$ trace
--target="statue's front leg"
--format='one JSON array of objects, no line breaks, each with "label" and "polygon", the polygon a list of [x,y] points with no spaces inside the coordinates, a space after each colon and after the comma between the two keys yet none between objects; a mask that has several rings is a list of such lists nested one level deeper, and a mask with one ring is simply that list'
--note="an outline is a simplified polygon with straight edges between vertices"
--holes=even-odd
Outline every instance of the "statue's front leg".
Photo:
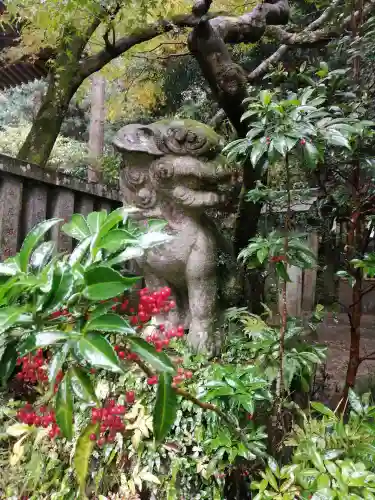
[{"label": "statue's front leg", "polygon": [[189,307],[191,315],[191,320],[188,337],[188,342],[195,352],[206,352],[210,355],[216,355],[220,348],[221,341],[219,332],[217,330],[217,312],[216,308],[217,290],[217,285],[216,268],[210,265],[210,270],[206,269],[200,265],[199,259],[194,259],[191,255],[186,274],[188,287]]}]

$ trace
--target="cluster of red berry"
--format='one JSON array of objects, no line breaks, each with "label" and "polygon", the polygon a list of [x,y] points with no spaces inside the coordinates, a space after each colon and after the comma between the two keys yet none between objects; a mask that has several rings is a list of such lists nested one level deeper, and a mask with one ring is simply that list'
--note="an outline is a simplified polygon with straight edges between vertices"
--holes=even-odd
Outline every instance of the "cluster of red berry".
[{"label": "cluster of red berry", "polygon": [[124,347],[120,346],[121,345],[116,345],[114,348],[114,349],[117,353],[118,357],[121,359],[125,359],[125,358],[130,361],[135,361],[139,359],[138,355],[136,354],[131,352],[127,352]]},{"label": "cluster of red berry", "polygon": [[71,315],[71,313],[66,309],[62,309],[54,312],[50,315],[50,319],[56,319],[62,316],[66,317],[70,317]]},{"label": "cluster of red berry", "polygon": [[[99,432],[99,436],[93,432],[90,436],[90,440],[97,441],[98,446],[102,446],[106,442],[113,442],[117,433],[125,431],[125,425],[122,418],[126,411],[126,406],[124,405],[118,404],[111,398],[103,408],[92,408],[91,422],[94,424],[100,423]],[[131,404],[135,402],[135,395],[134,391],[127,391],[125,397],[126,403]]]},{"label": "cluster of red berry", "polygon": [[154,333],[146,338],[147,342],[151,343],[154,345],[157,352],[161,352],[163,348],[169,345],[171,339],[176,338],[180,338],[184,336],[184,327],[180,325],[176,328],[172,328],[168,330],[165,330],[165,326],[162,324],[158,326],[159,333]]},{"label": "cluster of red berry", "polygon": [[172,387],[176,387],[181,383],[192,378],[193,374],[192,372],[188,370],[184,370],[184,368],[180,367],[179,367],[177,371],[178,375],[174,376],[173,379],[172,383]]},{"label": "cluster of red berry", "polygon": [[[179,367],[177,371],[178,375],[174,376],[172,382],[172,387],[176,388],[177,386],[186,380],[188,380],[192,378],[193,374],[192,372],[181,367]],[[158,383],[158,379],[157,374],[153,376],[148,378],[147,380],[147,384],[150,385],[155,385]]]},{"label": "cluster of red berry", "polygon": [[31,404],[27,403],[22,409],[17,412],[17,417],[20,422],[32,426],[47,428],[51,426],[48,434],[50,438],[54,438],[60,434],[60,430],[56,422],[55,413],[53,410],[49,410],[46,406],[41,406],[39,409],[39,414],[33,409]]},{"label": "cluster of red berry", "polygon": [[16,364],[21,367],[21,371],[17,373],[16,378],[20,380],[34,384],[38,382],[44,383],[48,382],[48,375],[46,369],[46,365],[47,361],[44,356],[43,350],[39,348],[34,356],[30,354],[29,355],[18,358]]},{"label": "cluster of red berry", "polygon": [[281,262],[285,262],[287,260],[286,256],[282,256],[284,255],[280,256],[274,256],[270,258],[270,261],[274,263]]},{"label": "cluster of red berry", "polygon": [[176,306],[175,302],[170,299],[171,294],[171,290],[168,286],[152,292],[147,287],[139,290],[139,298],[137,310],[133,307],[129,307],[129,300],[125,299],[121,302],[116,303],[112,308],[115,311],[119,313],[125,313],[130,314],[130,321],[133,326],[137,326],[150,320],[152,316],[159,314],[163,314],[167,313]]}]

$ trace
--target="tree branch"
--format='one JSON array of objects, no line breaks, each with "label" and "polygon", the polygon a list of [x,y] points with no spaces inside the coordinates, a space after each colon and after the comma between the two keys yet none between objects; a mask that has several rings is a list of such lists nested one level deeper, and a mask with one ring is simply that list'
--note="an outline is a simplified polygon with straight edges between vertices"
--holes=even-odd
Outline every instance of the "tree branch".
[{"label": "tree branch", "polygon": [[[326,43],[335,38],[339,37],[351,22],[352,16],[347,16],[340,25],[330,31],[318,29],[336,13],[336,9],[340,6],[342,0],[335,0],[323,13],[321,16],[311,23],[300,33],[291,33],[287,32],[278,26],[267,26],[265,34],[284,43],[268,58],[264,61],[247,76],[250,82],[255,80],[267,72],[270,67],[278,62],[285,54],[291,46],[312,46],[320,42]],[[368,16],[375,7],[375,0],[371,0],[363,10],[363,16]],[[357,17],[360,12],[356,12],[353,16]]]}]

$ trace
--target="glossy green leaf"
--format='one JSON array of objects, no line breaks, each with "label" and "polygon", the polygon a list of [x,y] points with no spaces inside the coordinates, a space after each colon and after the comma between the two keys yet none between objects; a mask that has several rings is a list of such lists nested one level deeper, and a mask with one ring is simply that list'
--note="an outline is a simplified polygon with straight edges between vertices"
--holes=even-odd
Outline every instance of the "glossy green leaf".
[{"label": "glossy green leaf", "polygon": [[138,258],[143,256],[145,250],[139,247],[135,246],[133,247],[129,247],[125,249],[125,250],[108,261],[108,265],[112,266],[118,264],[134,259]]},{"label": "glossy green leaf", "polygon": [[17,358],[18,356],[15,342],[10,342],[7,346],[5,350],[1,359],[0,366],[0,378],[2,385],[5,385],[8,380],[12,374],[16,365]]},{"label": "glossy green leaf", "polygon": [[91,241],[91,237],[87,237],[78,244],[70,256],[69,261],[69,265],[73,266],[81,262],[87,251],[90,245]]},{"label": "glossy green leaf", "polygon": [[56,397],[56,408],[55,406],[56,421],[60,429],[63,436],[69,440],[72,440],[73,436],[73,398],[71,388],[69,375],[66,374],[60,384],[58,390]]},{"label": "glossy green leaf", "polygon": [[62,226],[62,231],[66,234],[79,241],[83,240],[91,234],[90,229],[83,215],[79,214],[73,214],[70,221]]},{"label": "glossy green leaf", "polygon": [[105,235],[100,241],[97,245],[100,248],[102,248],[112,253],[116,252],[123,248],[127,245],[136,244],[137,238],[133,237],[128,231],[119,229],[114,229]]},{"label": "glossy green leaf", "polygon": [[21,307],[5,307],[0,309],[0,333],[4,332],[11,327],[15,326],[17,324],[21,321],[23,316],[25,312],[25,308]]},{"label": "glossy green leaf", "polygon": [[106,300],[114,297],[120,294],[125,290],[130,289],[133,285],[139,281],[139,278],[134,278],[124,277],[117,271],[107,266],[94,266],[85,272],[85,279],[87,286],[83,294],[90,300]]},{"label": "glossy green leaf", "polygon": [[286,265],[282,262],[277,262],[275,265],[275,269],[277,274],[279,278],[283,279],[285,281],[289,282],[291,281],[288,273],[286,269]]},{"label": "glossy green leaf", "polygon": [[79,367],[75,366],[70,368],[69,373],[70,378],[71,382],[71,386],[74,393],[78,398],[88,403],[97,402],[99,405],[94,389],[92,385],[91,380],[87,373]]},{"label": "glossy green leaf", "polygon": [[51,259],[54,253],[56,246],[55,242],[49,241],[41,244],[34,250],[31,256],[30,261],[30,265],[34,271],[38,271],[43,269]]},{"label": "glossy green leaf", "polygon": [[57,330],[58,331],[46,331],[35,333],[30,334],[19,346],[18,350],[21,356],[23,356],[30,352],[31,352],[38,348],[42,348],[47,346],[56,344],[60,342],[64,342],[69,339],[69,335],[65,332]]},{"label": "glossy green leaf", "polygon": [[263,140],[263,142],[261,140],[254,142],[251,151],[250,157],[251,163],[254,167],[256,166],[263,155],[267,150],[268,149],[268,145]]},{"label": "glossy green leaf", "polygon": [[12,263],[0,263],[0,275],[3,276],[15,276],[18,272],[18,266],[14,262]]},{"label": "glossy green leaf", "polygon": [[348,394],[348,398],[350,405],[354,412],[358,414],[363,414],[364,410],[363,406],[360,399],[350,387]]},{"label": "glossy green leaf", "polygon": [[175,368],[168,356],[163,352],[157,352],[155,348],[143,339],[139,337],[128,335],[126,339],[129,343],[132,351],[139,355],[142,359],[148,363],[158,372],[164,372],[173,373],[175,372]]},{"label": "glossy green leaf", "polygon": [[54,387],[55,382],[57,375],[61,369],[66,359],[69,352],[70,346],[67,341],[62,347],[62,348],[57,351],[53,357],[49,365],[48,370],[48,375],[51,386]]},{"label": "glossy green leaf", "polygon": [[123,334],[135,333],[134,329],[130,326],[129,322],[118,315],[113,313],[109,313],[94,318],[87,323],[85,329],[87,331],[99,331],[108,333],[113,332]]},{"label": "glossy green leaf", "polygon": [[302,146],[304,161],[306,165],[310,168],[314,168],[316,165],[319,158],[319,153],[317,149],[314,144],[313,144],[308,141],[307,140],[304,146]]},{"label": "glossy green leaf", "polygon": [[38,224],[29,232],[24,241],[19,254],[19,259],[20,267],[23,272],[26,272],[28,267],[30,257],[32,252],[37,244],[43,237],[53,226],[62,221],[62,219],[51,219],[42,222]]},{"label": "glossy green leaf", "polygon": [[172,376],[168,373],[161,373],[158,378],[158,385],[156,399],[153,414],[153,429],[155,440],[159,442],[163,441],[170,430],[176,418],[177,406],[177,397],[176,393],[171,386],[172,380]]},{"label": "glossy green leaf", "polygon": [[269,105],[272,99],[272,94],[267,90],[262,90],[259,94],[259,96],[261,103],[265,106]]},{"label": "glossy green leaf", "polygon": [[98,434],[99,428],[99,424],[94,424],[90,423],[81,433],[77,441],[73,462],[76,475],[81,495],[85,495],[86,479],[88,474],[90,459],[94,448],[96,443],[90,439],[91,434]]},{"label": "glossy green leaf", "polygon": [[51,290],[46,299],[42,307],[45,313],[49,314],[58,309],[61,309],[71,293],[73,288],[74,278],[70,267],[66,265],[62,264],[55,267],[53,271],[52,282]]},{"label": "glossy green leaf", "polygon": [[87,217],[87,224],[90,230],[91,234],[99,233],[100,229],[104,223],[107,218],[107,215],[105,211],[102,211],[98,212],[91,212]]},{"label": "glossy green leaf", "polygon": [[319,402],[312,402],[311,405],[316,411],[323,415],[336,418],[335,415],[335,413],[330,409],[321,403]]},{"label": "glossy green leaf", "polygon": [[90,333],[78,340],[78,350],[81,356],[93,367],[106,369],[115,372],[122,372],[118,358],[112,346],[103,335]]}]

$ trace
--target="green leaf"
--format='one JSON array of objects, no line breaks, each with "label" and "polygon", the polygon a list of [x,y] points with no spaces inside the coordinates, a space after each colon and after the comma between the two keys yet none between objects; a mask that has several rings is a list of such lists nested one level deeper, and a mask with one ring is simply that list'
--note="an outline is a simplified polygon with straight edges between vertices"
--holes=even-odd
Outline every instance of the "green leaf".
[{"label": "green leaf", "polygon": [[49,241],[41,244],[34,250],[31,256],[30,261],[30,266],[36,271],[42,270],[47,264],[51,259],[55,250],[56,246],[55,242]]},{"label": "green leaf", "polygon": [[80,263],[83,258],[85,255],[90,245],[91,241],[91,237],[88,237],[83,240],[77,245],[72,253],[69,258],[69,263],[72,267],[73,266],[78,263]]},{"label": "green leaf", "polygon": [[107,215],[105,211],[101,211],[99,212],[91,212],[87,217],[87,224],[92,234],[98,233],[101,227],[104,223],[107,217]]},{"label": "green leaf", "polygon": [[126,340],[131,346],[131,350],[137,354],[153,367],[156,371],[161,372],[175,373],[175,368],[168,356],[163,352],[157,352],[154,347],[147,342],[143,339],[139,337],[129,335]]},{"label": "green leaf", "polygon": [[101,248],[110,252],[113,253],[118,251],[128,244],[133,244],[137,243],[137,238],[133,237],[128,231],[119,229],[115,229],[106,234],[100,241],[97,245],[98,248]]},{"label": "green leaf", "polygon": [[63,347],[57,351],[53,357],[50,363],[48,370],[48,374],[50,383],[52,387],[54,387],[55,381],[58,373],[61,369],[67,357],[70,347],[68,342],[63,345]]},{"label": "green leaf", "polygon": [[90,439],[90,434],[98,434],[99,428],[99,423],[95,424],[90,423],[81,433],[77,441],[73,463],[81,495],[84,496],[85,494],[86,480],[88,473],[90,460],[93,450],[95,446],[95,442]]},{"label": "green leaf", "polygon": [[270,250],[266,247],[263,247],[257,251],[257,258],[260,264],[263,264],[264,260],[267,258],[269,251]]},{"label": "green leaf", "polygon": [[51,290],[46,299],[40,308],[47,314],[52,312],[57,309],[61,309],[67,299],[70,295],[72,291],[74,278],[70,267],[64,264],[60,264],[62,265],[57,265],[53,271],[52,284]]},{"label": "green leaf", "polygon": [[311,141],[306,141],[306,142],[303,147],[302,145],[303,150],[304,162],[305,160],[307,166],[310,168],[315,168],[319,158],[319,152],[315,145],[310,142]]},{"label": "green leaf", "polygon": [[277,262],[275,265],[275,269],[278,276],[285,281],[289,282],[291,281],[288,273],[286,269],[286,265],[282,262]]},{"label": "green leaf", "polygon": [[170,430],[176,418],[177,406],[177,397],[176,393],[171,386],[172,380],[172,376],[168,373],[160,373],[158,380],[158,385],[156,399],[153,414],[153,430],[156,442],[162,442]]},{"label": "green leaf", "polygon": [[267,90],[263,90],[259,93],[259,97],[261,102],[264,106],[268,106],[270,103],[272,99],[272,94]]},{"label": "green leaf", "polygon": [[61,431],[63,436],[69,440],[72,440],[73,436],[73,400],[70,383],[70,379],[68,374],[66,374],[60,384],[58,390],[56,398],[56,421]]},{"label": "green leaf", "polygon": [[311,405],[316,411],[323,415],[325,415],[331,417],[336,418],[335,413],[330,409],[321,403],[319,402],[312,402]]},{"label": "green leaf", "polygon": [[53,226],[62,221],[62,219],[51,219],[42,222],[38,224],[29,232],[24,241],[19,254],[19,260],[21,271],[26,272],[28,267],[29,261],[31,254],[38,242],[39,242],[46,232],[48,232]]},{"label": "green leaf", "polygon": [[80,214],[73,214],[70,222],[62,226],[62,231],[66,234],[79,241],[83,240],[91,234],[90,229],[84,217]]},{"label": "green leaf", "polygon": [[146,224],[147,232],[150,231],[155,231],[159,232],[163,230],[168,224],[169,223],[165,220],[159,219],[148,219]]},{"label": "green leaf", "polygon": [[0,263],[0,275],[3,276],[15,276],[18,272],[18,268],[16,264],[17,263]]},{"label": "green leaf", "polygon": [[0,309],[0,333],[5,332],[9,328],[14,326],[21,321],[26,309],[22,307],[6,307]]},{"label": "green leaf", "polygon": [[257,141],[253,143],[250,157],[251,163],[255,168],[256,166],[263,155],[267,150],[268,149],[268,145],[264,142],[260,141]]},{"label": "green leaf", "polygon": [[78,350],[81,356],[90,364],[95,367],[109,370],[115,372],[122,372],[117,355],[111,345],[106,338],[101,335],[89,333],[78,341]]},{"label": "green leaf", "polygon": [[19,355],[23,356],[33,351],[38,348],[47,347],[45,346],[53,345],[62,341],[66,341],[69,339],[69,335],[65,332],[57,330],[58,331],[44,331],[30,334],[20,345],[18,348]]},{"label": "green leaf", "polygon": [[286,157],[285,156],[288,151],[288,146],[287,142],[286,137],[282,136],[275,136],[272,140],[271,142],[274,149],[280,153],[282,157]]},{"label": "green leaf", "polygon": [[87,285],[86,289],[84,291],[84,295],[91,300],[106,300],[114,297],[120,294],[125,290],[130,289],[133,285],[139,281],[139,278],[132,278],[124,277],[117,271],[107,266],[94,266],[85,272],[85,281]]},{"label": "green leaf", "polygon": [[86,325],[85,330],[89,332],[92,331],[99,331],[108,333],[113,332],[123,334],[133,334],[135,333],[134,329],[130,326],[129,322],[118,315],[113,313],[108,313],[101,316],[96,317],[89,321]]},{"label": "green leaf", "polygon": [[364,409],[360,399],[350,387],[348,394],[348,398],[350,405],[354,412],[360,415],[364,413]]},{"label": "green leaf", "polygon": [[15,367],[18,355],[17,356],[16,343],[12,342],[7,345],[5,350],[1,359],[0,366],[0,377],[2,385],[4,386],[12,374]]},{"label": "green leaf", "polygon": [[99,404],[98,400],[95,394],[90,378],[84,370],[77,366],[70,368],[69,373],[71,384],[73,391],[78,398],[88,403],[96,402]]}]

